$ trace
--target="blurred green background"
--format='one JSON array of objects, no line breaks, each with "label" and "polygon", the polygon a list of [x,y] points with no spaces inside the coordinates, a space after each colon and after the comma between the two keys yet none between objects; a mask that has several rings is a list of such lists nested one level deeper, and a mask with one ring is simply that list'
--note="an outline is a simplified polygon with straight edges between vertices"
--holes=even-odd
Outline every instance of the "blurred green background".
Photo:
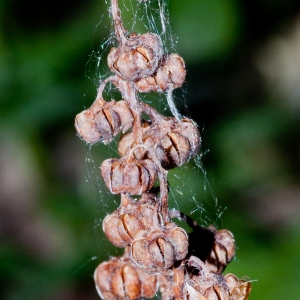
[{"label": "blurred green background", "polygon": [[[176,195],[175,179],[177,172],[181,177],[177,201],[178,206],[204,225],[212,222],[233,232],[238,246],[236,260],[225,270],[254,280],[250,300],[300,299],[300,233],[300,20],[300,2],[295,0],[171,0],[169,6],[172,32],[178,37],[177,50],[186,61],[188,73],[186,83],[182,92],[188,107],[178,104],[183,114],[188,114],[200,125],[203,141],[201,152],[205,173],[192,164],[170,173],[170,185]],[[0,265],[1,299],[11,300],[28,299],[98,299],[92,277],[95,267],[103,260],[118,252],[104,240],[101,230],[101,220],[106,213],[114,210],[118,203],[107,191],[98,177],[98,166],[104,158],[117,155],[114,151],[115,143],[109,147],[97,145],[90,149],[75,135],[74,116],[94,101],[97,85],[97,56],[100,46],[110,33],[111,23],[107,15],[107,6],[104,0],[74,1],[0,0]],[[192,210],[203,206],[204,215],[193,214]],[[192,197],[196,193],[198,205],[190,199],[185,204],[186,197]]]}]

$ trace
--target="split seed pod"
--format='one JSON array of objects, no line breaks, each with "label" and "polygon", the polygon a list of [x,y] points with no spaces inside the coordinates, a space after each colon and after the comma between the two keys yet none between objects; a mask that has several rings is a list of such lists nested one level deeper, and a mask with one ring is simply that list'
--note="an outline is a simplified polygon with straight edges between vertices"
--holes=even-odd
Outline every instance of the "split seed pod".
[{"label": "split seed pod", "polygon": [[102,162],[101,169],[101,173],[104,180],[111,193],[117,194],[120,193],[129,193],[135,195],[140,195],[145,192],[150,190],[153,186],[156,179],[156,169],[155,165],[152,161],[148,159],[142,160],[132,159],[128,160],[120,159],[108,159]]},{"label": "split seed pod", "polygon": [[155,229],[150,232],[146,230],[141,230],[136,236],[131,245],[131,254],[134,261],[138,265],[149,274],[156,274],[167,270],[173,266],[174,262],[184,259],[186,257],[188,250],[188,238],[186,232],[175,224],[170,222],[166,227],[159,229]]},{"label": "split seed pod", "polygon": [[151,298],[155,295],[157,288],[156,276],[150,275],[146,273],[132,262],[130,258],[113,258],[106,262],[101,263],[95,270],[94,277],[96,288],[100,297],[105,300],[133,300],[143,298]]},{"label": "split seed pod", "polygon": [[[144,147],[137,148],[134,152],[134,156],[138,159],[143,159],[147,158],[147,149],[154,149],[157,157],[165,169],[170,169],[182,165],[198,153],[200,145],[200,134],[196,125],[192,120],[186,118],[178,121],[174,118],[163,118],[163,122],[152,124],[148,122],[144,122],[142,129],[143,134],[142,139]],[[125,156],[135,145],[134,134],[130,132],[120,138],[118,146],[118,150],[121,156]]]},{"label": "split seed pod", "polygon": [[251,283],[243,280],[238,279],[235,275],[231,274],[227,274],[223,277],[226,282],[230,290],[230,293],[231,299],[238,300],[247,300],[249,296],[251,289]]},{"label": "split seed pod", "polygon": [[108,65],[112,72],[116,74],[126,81],[134,81],[143,77],[146,77],[152,74],[157,68],[160,60],[162,56],[162,44],[161,40],[157,34],[151,33],[145,33],[147,34],[139,35],[133,34],[126,42],[122,48],[112,48],[109,54],[107,59]]},{"label": "split seed pod", "polygon": [[111,214],[106,216],[102,223],[102,227],[105,234],[111,243],[118,247],[124,247],[130,244],[140,230],[150,228],[153,224],[153,216],[156,211],[154,207],[153,202],[148,200],[146,201],[141,200],[134,202],[130,202],[125,206],[121,206]]},{"label": "split seed pod", "polygon": [[132,127],[133,123],[133,116],[125,101],[117,101],[106,102],[102,99],[100,99],[89,108],[90,109],[85,110],[77,115],[75,121],[75,126],[78,133],[82,139],[91,144],[97,143],[101,140],[105,143],[111,142],[113,138],[121,132],[125,132]]},{"label": "split seed pod", "polygon": [[230,262],[233,258],[235,254],[235,242],[233,234],[229,231],[225,229],[218,231],[215,230],[215,239],[212,250],[208,256],[206,258],[205,263],[211,271],[221,273]]},{"label": "split seed pod", "polygon": [[[195,268],[189,274],[186,278],[183,289],[183,300],[194,299],[204,300],[235,299],[230,297],[230,290],[224,279],[223,275],[214,273],[209,270],[201,260],[196,257],[192,256],[189,259],[189,264]],[[196,268],[199,272],[194,272]]]},{"label": "split seed pod", "polygon": [[139,92],[161,91],[172,90],[180,87],[183,85],[186,75],[185,64],[183,59],[177,54],[173,53],[166,57],[165,61],[162,64],[158,69],[156,73],[148,77],[142,78],[136,81],[135,82],[135,86]]}]

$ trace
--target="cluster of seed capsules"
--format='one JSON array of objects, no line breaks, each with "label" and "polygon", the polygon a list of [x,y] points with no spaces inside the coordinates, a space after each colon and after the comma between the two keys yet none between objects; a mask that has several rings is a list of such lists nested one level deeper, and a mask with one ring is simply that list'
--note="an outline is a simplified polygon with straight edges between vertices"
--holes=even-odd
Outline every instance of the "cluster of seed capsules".
[{"label": "cluster of seed capsules", "polygon": [[[187,118],[164,117],[154,109],[138,99],[138,93],[170,91],[183,85],[186,73],[183,59],[177,54],[164,54],[160,37],[153,33],[127,35],[123,27],[116,0],[111,0],[111,10],[119,47],[112,48],[107,58],[108,66],[114,74],[100,84],[97,97],[91,107],[76,116],[75,127],[80,137],[89,144],[94,144],[100,141],[107,144],[121,134],[118,144],[119,158],[106,159],[101,166],[101,174],[109,191],[114,194],[120,194],[121,202],[119,208],[103,220],[103,231],[112,244],[125,249],[123,256],[111,258],[97,267],[94,277],[97,290],[101,298],[109,300],[152,298],[159,292],[163,300],[196,299],[203,300],[226,299],[238,300],[247,299],[250,291],[250,284],[230,274],[223,277],[222,272],[235,255],[235,243],[232,234],[226,230],[218,231],[214,228],[203,229],[211,238],[207,241],[199,242],[202,251],[201,257],[197,258],[188,234],[171,219],[172,215],[169,211],[168,200],[167,173],[169,169],[182,165],[198,154],[200,143],[200,134],[195,123]],[[105,86],[109,81],[122,93],[122,101],[105,101],[102,94]],[[142,112],[149,116],[147,120],[141,118]]]}]

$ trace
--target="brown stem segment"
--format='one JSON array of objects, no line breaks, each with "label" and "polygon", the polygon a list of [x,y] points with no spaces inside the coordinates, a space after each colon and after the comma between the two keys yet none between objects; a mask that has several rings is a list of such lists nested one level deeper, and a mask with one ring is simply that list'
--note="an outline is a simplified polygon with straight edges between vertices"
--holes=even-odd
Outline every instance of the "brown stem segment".
[{"label": "brown stem segment", "polygon": [[115,31],[120,48],[121,47],[124,45],[127,40],[127,39],[125,35],[125,31],[118,6],[118,0],[111,0],[111,10],[112,16],[114,23],[115,27]]}]

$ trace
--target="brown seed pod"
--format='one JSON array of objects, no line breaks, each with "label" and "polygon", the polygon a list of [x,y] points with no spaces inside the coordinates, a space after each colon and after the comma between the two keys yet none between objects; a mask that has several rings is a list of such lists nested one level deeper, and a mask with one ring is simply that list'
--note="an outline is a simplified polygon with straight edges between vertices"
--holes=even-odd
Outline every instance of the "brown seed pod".
[{"label": "brown seed pod", "polygon": [[142,35],[138,35],[134,34],[130,37],[122,48],[112,48],[107,58],[108,65],[112,72],[116,74],[126,81],[134,81],[143,77],[151,75],[157,68],[160,60],[162,56],[162,44],[161,40],[158,35],[151,33],[147,33]]},{"label": "brown seed pod", "polygon": [[[192,256],[188,259],[188,263],[192,268],[188,275],[184,284],[183,291],[183,299],[187,300],[188,299],[212,300],[227,299],[235,299],[230,297],[230,292],[229,288],[224,279],[223,275],[214,273],[209,270],[201,260],[196,257]],[[198,272],[195,271],[198,270]]]},{"label": "brown seed pod", "polygon": [[238,300],[247,300],[249,296],[251,289],[251,283],[243,280],[238,279],[234,274],[226,274],[224,277],[224,279],[228,286],[229,287],[231,299]]},{"label": "brown seed pod", "polygon": [[[159,123],[154,123],[144,122],[142,128],[143,135],[142,139],[144,147],[138,147],[134,152],[135,159],[143,159],[148,158],[147,149],[154,149],[157,157],[165,169],[170,169],[182,165],[198,153],[200,145],[200,134],[196,125],[192,120],[186,118],[178,121],[174,118],[163,118],[163,121]],[[130,132],[120,138],[118,146],[118,150],[121,156],[125,156],[135,145],[134,133]]]},{"label": "brown seed pod", "polygon": [[218,231],[214,228],[211,229],[215,232],[215,239],[212,250],[207,256],[204,262],[211,271],[220,273],[224,271],[225,268],[230,262],[233,258],[235,254],[235,242],[233,234],[229,231],[225,229]]},{"label": "brown seed pod", "polygon": [[77,115],[75,121],[75,126],[78,133],[81,138],[87,142],[91,144],[97,143],[101,140],[105,143],[111,142],[114,137],[121,132],[125,132],[132,127],[133,123],[133,116],[125,101],[119,101],[117,102],[113,100],[110,102],[106,102],[102,99],[100,99],[89,108],[90,109],[85,110]]},{"label": "brown seed pod", "polygon": [[156,73],[148,77],[142,78],[136,81],[135,82],[135,86],[139,92],[161,91],[165,91],[170,89],[172,90],[181,87],[184,82],[186,74],[185,65],[184,61],[178,54],[175,53],[168,55],[162,63],[162,65],[158,68]]},{"label": "brown seed pod", "polygon": [[174,223],[170,223],[163,228],[155,228],[150,232],[146,230],[141,230],[136,236],[131,245],[131,254],[134,262],[150,274],[156,274],[165,271],[173,266],[174,262],[185,258],[188,250],[188,238],[186,232],[175,224]]},{"label": "brown seed pod", "polygon": [[132,159],[128,160],[124,159],[108,159],[102,162],[101,169],[101,173],[104,180],[111,193],[129,193],[135,195],[140,195],[145,192],[151,189],[156,179],[156,169],[155,165],[152,161],[148,159],[142,160]]},{"label": "brown seed pod", "polygon": [[150,275],[146,273],[135,265],[130,258],[124,257],[120,258],[112,258],[107,262],[101,263],[96,269],[94,275],[94,279],[99,296],[105,300],[123,300],[127,299],[132,300],[143,298],[153,298],[157,289],[157,281],[156,276]]},{"label": "brown seed pod", "polygon": [[[138,232],[143,229],[151,228],[153,225],[153,217],[156,212],[153,199],[149,197],[143,195],[147,194],[143,194],[142,198],[138,201],[128,201],[124,207],[123,204],[116,210],[111,214],[106,216],[103,221],[102,226],[104,232],[106,236],[111,242],[113,244],[118,247],[124,247],[130,244]],[[122,194],[122,202],[124,202],[124,198],[124,194]]]}]

